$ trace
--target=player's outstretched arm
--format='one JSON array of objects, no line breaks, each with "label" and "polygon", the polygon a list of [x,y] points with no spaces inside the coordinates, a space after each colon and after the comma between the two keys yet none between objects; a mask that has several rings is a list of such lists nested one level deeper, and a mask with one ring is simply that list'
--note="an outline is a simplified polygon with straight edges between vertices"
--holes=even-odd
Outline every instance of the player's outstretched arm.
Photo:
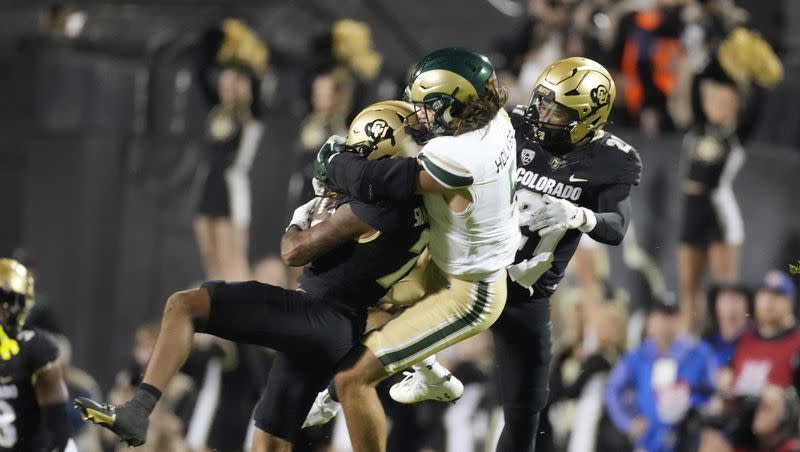
[{"label": "player's outstretched arm", "polygon": [[281,257],[288,266],[304,266],[342,244],[363,235],[375,231],[372,227],[357,217],[353,212],[349,204],[344,204],[338,207],[331,217],[312,227],[307,227],[308,223],[293,220],[291,224],[284,234],[281,241]]},{"label": "player's outstretched arm", "polygon": [[315,164],[315,177],[321,181],[336,186],[338,191],[365,202],[386,201],[392,203],[408,203],[416,193],[442,192],[456,187],[443,183],[430,173],[424,162],[420,163],[416,158],[368,160],[353,152],[347,152],[341,137],[334,136],[320,149]]},{"label": "player's outstretched arm", "polygon": [[625,184],[615,184],[607,187],[600,192],[598,196],[598,209],[594,214],[596,221],[596,225],[587,233],[591,238],[602,243],[612,245],[619,245],[623,240],[627,230],[630,219],[632,209],[629,196],[631,185]]},{"label": "player's outstretched arm", "polygon": [[70,433],[68,421],[67,406],[68,394],[61,366],[57,364],[46,367],[39,371],[35,376],[33,384],[37,401],[41,411],[43,424],[49,432],[49,444],[46,450],[62,451],[66,448]]}]

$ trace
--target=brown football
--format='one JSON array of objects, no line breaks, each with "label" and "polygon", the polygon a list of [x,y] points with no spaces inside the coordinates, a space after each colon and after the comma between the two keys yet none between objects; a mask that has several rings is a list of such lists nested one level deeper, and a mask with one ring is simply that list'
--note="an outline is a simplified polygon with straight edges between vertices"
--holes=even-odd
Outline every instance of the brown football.
[{"label": "brown football", "polygon": [[319,223],[330,217],[335,210],[336,205],[335,203],[335,199],[330,197],[318,197],[311,214],[311,226],[314,226]]}]

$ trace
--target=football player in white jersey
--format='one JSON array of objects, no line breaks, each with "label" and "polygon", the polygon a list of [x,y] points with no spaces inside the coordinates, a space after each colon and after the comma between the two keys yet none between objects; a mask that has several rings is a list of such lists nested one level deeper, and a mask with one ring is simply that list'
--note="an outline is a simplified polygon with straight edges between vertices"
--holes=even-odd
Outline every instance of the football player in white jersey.
[{"label": "football player in white jersey", "polygon": [[[497,447],[498,452],[534,451],[539,414],[547,402],[549,366],[551,355],[550,320],[550,297],[560,281],[583,233],[606,245],[619,245],[625,235],[631,215],[630,191],[640,181],[641,161],[635,149],[603,128],[608,118],[616,91],[613,79],[606,69],[594,61],[580,57],[570,57],[556,62],[546,68],[537,81],[528,106],[517,106],[511,115],[516,131],[519,167],[516,174],[518,206],[520,210],[520,227],[525,239],[520,245],[514,264],[509,267],[508,302],[502,315],[492,327],[495,350],[497,392],[503,406],[505,425]],[[390,390],[392,398],[403,403],[412,403],[437,397],[442,385],[430,385],[415,365],[416,371]]]},{"label": "football player in white jersey", "polygon": [[[387,431],[385,417],[374,386],[387,377],[489,327],[502,312],[506,297],[506,266],[512,263],[521,238],[514,199],[516,140],[511,122],[503,107],[508,94],[496,79],[493,66],[486,57],[462,48],[444,48],[431,53],[418,62],[412,71],[405,96],[417,110],[407,120],[418,141],[424,145],[417,159],[367,161],[354,153],[342,152],[341,141],[334,137],[320,150],[314,176],[339,190],[367,202],[399,203],[421,193],[430,221],[430,239],[427,255],[422,257],[406,279],[394,286],[390,295],[393,302],[411,304],[405,311],[365,337],[363,347],[354,351],[334,379],[335,394],[342,403],[353,447],[357,451],[385,451]],[[447,380],[449,376],[439,364],[427,370],[431,379]]]}]

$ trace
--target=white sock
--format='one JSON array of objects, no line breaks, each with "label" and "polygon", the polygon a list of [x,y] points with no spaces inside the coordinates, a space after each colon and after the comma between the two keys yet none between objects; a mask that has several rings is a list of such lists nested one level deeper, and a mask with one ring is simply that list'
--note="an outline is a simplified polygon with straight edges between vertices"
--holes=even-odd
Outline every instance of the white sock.
[{"label": "white sock", "polygon": [[413,366],[414,370],[421,373],[426,379],[438,381],[440,380],[450,373],[449,371],[436,361],[435,355],[431,355],[419,363]]}]

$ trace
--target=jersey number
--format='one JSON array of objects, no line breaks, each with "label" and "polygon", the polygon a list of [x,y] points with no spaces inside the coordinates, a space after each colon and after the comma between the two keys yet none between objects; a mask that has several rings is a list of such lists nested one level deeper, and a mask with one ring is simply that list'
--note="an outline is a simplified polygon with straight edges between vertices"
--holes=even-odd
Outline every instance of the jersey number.
[{"label": "jersey number", "polygon": [[[524,189],[516,191],[516,200],[519,212],[520,227],[526,227],[531,225],[533,216],[537,211],[545,205],[541,195]],[[566,230],[555,230],[539,238],[539,242],[531,255],[531,258],[541,253],[553,252],[564,235]],[[530,237],[523,235],[518,250],[522,250]],[[549,263],[542,263],[548,267],[543,269],[542,273],[548,270],[552,264]]]},{"label": "jersey number", "polygon": [[0,400],[0,447],[7,448],[12,448],[17,443],[18,437],[15,424],[16,416],[12,406],[5,400]]}]

